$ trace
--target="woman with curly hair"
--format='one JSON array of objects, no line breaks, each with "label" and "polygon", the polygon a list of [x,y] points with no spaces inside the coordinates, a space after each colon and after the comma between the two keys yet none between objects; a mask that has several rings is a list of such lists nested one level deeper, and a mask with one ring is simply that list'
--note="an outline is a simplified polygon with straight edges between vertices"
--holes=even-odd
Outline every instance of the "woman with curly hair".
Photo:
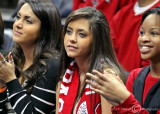
[{"label": "woman with curly hair", "polygon": [[14,110],[17,114],[21,113],[25,113],[29,114],[34,113],[50,113],[55,111],[55,104],[56,100],[55,95],[56,84],[57,68],[59,63],[58,59],[59,55],[59,46],[61,35],[61,19],[58,11],[54,5],[50,0],[26,0],[21,6],[17,14],[16,19],[13,26],[13,40],[15,44],[11,51],[8,55],[7,60],[0,53],[0,79],[2,79],[6,85],[6,89],[0,93],[0,113],[5,112],[5,105],[8,100]]}]

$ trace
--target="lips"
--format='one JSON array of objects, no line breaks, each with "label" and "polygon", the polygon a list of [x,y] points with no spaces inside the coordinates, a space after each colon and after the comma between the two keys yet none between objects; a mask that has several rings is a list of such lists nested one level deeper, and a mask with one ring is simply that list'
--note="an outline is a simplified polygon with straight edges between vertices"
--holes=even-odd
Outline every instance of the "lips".
[{"label": "lips", "polygon": [[146,53],[150,52],[153,47],[154,46],[149,46],[143,45],[145,46],[140,46],[140,51],[142,54],[146,54]]},{"label": "lips", "polygon": [[17,35],[21,35],[22,33],[23,32],[15,31],[14,34]]},{"label": "lips", "polygon": [[70,50],[76,50],[77,48],[77,47],[72,45],[68,45],[67,48]]}]

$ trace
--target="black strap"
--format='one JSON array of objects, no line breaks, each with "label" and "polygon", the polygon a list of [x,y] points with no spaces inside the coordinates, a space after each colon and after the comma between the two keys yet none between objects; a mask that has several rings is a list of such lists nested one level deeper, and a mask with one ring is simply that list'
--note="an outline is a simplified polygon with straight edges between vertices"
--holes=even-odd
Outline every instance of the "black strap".
[{"label": "black strap", "polygon": [[145,81],[146,77],[148,74],[150,70],[149,66],[145,67],[144,67],[139,73],[133,84],[133,93],[135,97],[139,102],[142,107],[142,105],[143,93]]},{"label": "black strap", "polygon": [[156,114],[157,112],[160,108],[160,80],[153,85],[149,91],[145,99],[144,104],[145,105],[142,105],[143,93],[145,82],[147,76],[150,70],[150,67],[148,66],[146,67],[144,67],[140,72],[135,80],[133,84],[133,93],[135,97],[139,102],[143,108],[144,108],[151,114]]}]

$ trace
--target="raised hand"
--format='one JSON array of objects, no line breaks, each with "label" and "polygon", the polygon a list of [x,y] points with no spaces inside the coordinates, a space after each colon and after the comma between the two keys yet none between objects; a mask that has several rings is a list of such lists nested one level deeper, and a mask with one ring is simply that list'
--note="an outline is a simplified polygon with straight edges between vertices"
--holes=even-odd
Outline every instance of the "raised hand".
[{"label": "raised hand", "polygon": [[[100,94],[113,105],[116,106],[122,103],[130,96],[130,92],[128,91],[123,83],[117,74],[111,69],[107,69],[103,72],[105,73],[101,73],[96,70],[93,70],[92,74],[90,73],[86,73],[86,75],[88,78],[86,81],[86,83],[90,84],[92,86],[91,89],[96,92]],[[88,80],[89,79],[91,80]]]},{"label": "raised hand", "polygon": [[11,51],[8,55],[8,61],[6,61],[6,60],[2,54],[0,52],[0,79],[4,81],[6,83],[14,79],[16,79],[15,70],[15,68],[12,55],[11,56]]}]

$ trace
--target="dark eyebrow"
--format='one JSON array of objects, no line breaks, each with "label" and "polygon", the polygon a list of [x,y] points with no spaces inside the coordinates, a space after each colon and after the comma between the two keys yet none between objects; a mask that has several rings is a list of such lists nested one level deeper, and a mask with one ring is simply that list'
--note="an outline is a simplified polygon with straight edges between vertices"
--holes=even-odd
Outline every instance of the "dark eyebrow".
[{"label": "dark eyebrow", "polygon": [[[78,29],[78,32],[88,32],[86,30],[82,29]],[[69,29],[73,30],[73,28],[72,28],[68,26],[67,25],[67,29]]]},{"label": "dark eyebrow", "polygon": [[71,27],[67,26],[67,29],[73,29]]},{"label": "dark eyebrow", "polygon": [[[25,19],[29,19],[30,18],[34,20],[35,22],[35,19],[33,17],[29,16],[25,16],[24,15]],[[21,13],[19,12],[16,14],[21,16]]]},{"label": "dark eyebrow", "polygon": [[150,30],[160,30],[160,28],[153,28]]},{"label": "dark eyebrow", "polygon": [[82,31],[87,32],[86,30],[82,29],[78,29],[79,32],[84,32]]}]

